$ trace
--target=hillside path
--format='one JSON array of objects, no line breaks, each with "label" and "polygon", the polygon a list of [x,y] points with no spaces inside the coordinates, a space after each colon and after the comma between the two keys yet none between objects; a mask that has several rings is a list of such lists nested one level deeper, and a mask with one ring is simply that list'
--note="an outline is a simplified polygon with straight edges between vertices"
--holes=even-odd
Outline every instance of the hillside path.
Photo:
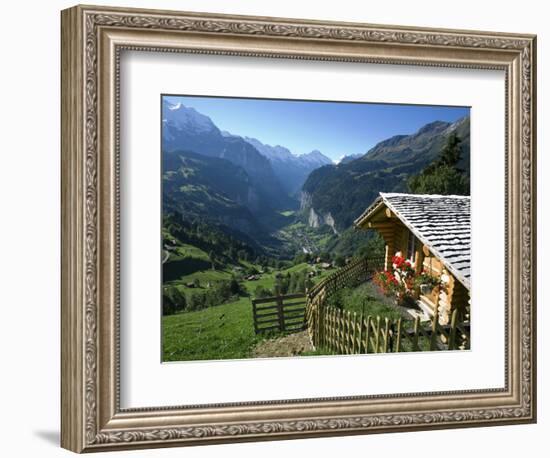
[{"label": "hillside path", "polygon": [[283,337],[267,340],[257,344],[253,351],[253,357],[287,357],[300,355],[305,352],[309,352],[314,350],[309,336],[306,330],[301,332],[295,333]]}]

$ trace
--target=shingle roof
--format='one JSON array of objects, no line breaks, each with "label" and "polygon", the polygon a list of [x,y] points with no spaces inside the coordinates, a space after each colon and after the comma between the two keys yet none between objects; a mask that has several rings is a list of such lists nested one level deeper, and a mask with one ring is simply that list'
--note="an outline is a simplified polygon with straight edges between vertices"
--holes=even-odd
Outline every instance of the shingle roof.
[{"label": "shingle roof", "polygon": [[471,225],[470,210],[470,196],[419,195],[395,193],[380,193],[380,197],[355,221],[356,226],[362,224],[382,202],[410,229],[421,242],[428,246],[431,250],[466,288],[470,289],[470,229]]}]

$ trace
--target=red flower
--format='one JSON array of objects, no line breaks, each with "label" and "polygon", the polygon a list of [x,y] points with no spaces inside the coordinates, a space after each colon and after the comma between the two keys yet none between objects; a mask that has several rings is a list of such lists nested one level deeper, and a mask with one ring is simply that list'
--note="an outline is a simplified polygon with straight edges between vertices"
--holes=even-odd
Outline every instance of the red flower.
[{"label": "red flower", "polygon": [[400,268],[401,266],[405,261],[405,260],[403,257],[399,256],[394,256],[392,259],[392,263],[394,264],[396,268]]}]

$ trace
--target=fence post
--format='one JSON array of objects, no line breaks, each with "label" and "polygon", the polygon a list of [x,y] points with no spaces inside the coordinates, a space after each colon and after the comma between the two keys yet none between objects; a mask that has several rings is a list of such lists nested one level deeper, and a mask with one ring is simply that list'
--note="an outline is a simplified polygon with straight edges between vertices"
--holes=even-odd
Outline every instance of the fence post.
[{"label": "fence post", "polygon": [[381,318],[378,314],[376,321],[376,328],[375,343],[375,347],[374,352],[377,353],[379,352],[380,334],[380,330]]},{"label": "fence post", "polygon": [[325,307],[324,311],[323,324],[323,346],[328,348],[328,347],[330,340],[331,318],[331,308],[329,307]]},{"label": "fence post", "polygon": [[356,312],[353,312],[352,324],[352,328],[351,337],[352,335],[351,352],[353,354],[357,354],[355,353],[356,349],[356,339],[357,333],[356,329],[357,325],[357,316]]},{"label": "fence post", "polygon": [[337,307],[334,310],[333,332],[333,350],[336,355],[340,351],[339,344],[339,328],[340,324],[339,320],[340,316],[340,311]]},{"label": "fence post", "polygon": [[419,349],[418,341],[419,335],[419,328],[420,318],[418,315],[415,320],[414,326],[413,345],[413,351],[418,351]]},{"label": "fence post", "polygon": [[355,323],[355,311],[353,315],[351,312],[348,314],[349,322],[349,332],[348,330],[350,341],[350,354],[354,354],[355,346],[354,341],[355,333],[354,329]]},{"label": "fence post", "polygon": [[435,350],[436,344],[436,340],[438,336],[437,334],[438,330],[438,307],[436,306],[434,313],[434,317],[433,317],[431,329],[430,344],[430,351],[431,351]]},{"label": "fence post", "polygon": [[317,331],[318,333],[317,338],[319,342],[319,347],[322,348],[323,346],[323,325],[325,314],[325,308],[323,307],[319,307],[319,309],[317,313]]},{"label": "fence post", "polygon": [[370,336],[371,318],[370,314],[369,316],[367,316],[366,326],[366,330],[365,349],[365,353],[368,354],[369,350],[368,351],[370,342],[369,343]]},{"label": "fence post", "polygon": [[386,316],[385,321],[384,341],[383,349],[383,353],[387,353],[389,340],[390,323],[388,318]]},{"label": "fence post", "polygon": [[311,297],[308,297],[308,300],[306,308],[306,324],[309,336],[312,341],[313,346],[315,346],[315,343],[313,341],[313,316],[314,302]]},{"label": "fence post", "polygon": [[358,354],[361,354],[362,352],[362,343],[363,331],[363,327],[364,321],[363,312],[361,312],[359,319],[359,323],[358,342]]},{"label": "fence post", "polygon": [[339,337],[338,339],[339,333],[339,310],[338,308],[334,308],[333,319],[333,350],[334,354],[338,354],[339,350]]},{"label": "fence post", "polygon": [[338,343],[338,350],[337,350],[339,354],[344,354],[345,346],[344,348],[343,339],[344,319],[343,321],[344,314],[342,310],[337,308],[338,312],[338,335],[337,339]]},{"label": "fence post", "polygon": [[348,310],[346,318],[346,353],[351,355],[352,351],[352,345],[351,338],[352,334],[351,332],[352,320],[352,316],[350,311]]},{"label": "fence post", "polygon": [[395,339],[396,329],[395,322],[392,320],[390,320],[389,333],[389,337],[388,352],[394,352]]},{"label": "fence post", "polygon": [[277,313],[278,314],[279,326],[280,331],[283,332],[285,331],[285,325],[284,321],[283,304],[282,298],[279,294],[276,299]]},{"label": "fence post", "polygon": [[349,311],[343,310],[342,311],[342,339],[343,351],[344,355],[349,353],[348,336],[348,332],[347,332],[349,328],[348,322],[349,318]]},{"label": "fence post", "polygon": [[317,346],[321,347],[320,336],[320,330],[321,310],[322,306],[323,308],[323,304],[324,303],[320,302],[317,304],[315,316],[316,314],[315,321],[315,339],[317,343]]},{"label": "fence post", "polygon": [[259,334],[258,333],[257,317],[256,304],[254,300],[253,299],[252,301],[253,319],[254,330],[255,334]]},{"label": "fence post", "polygon": [[333,347],[334,337],[333,339],[334,325],[334,309],[331,307],[328,312],[328,317],[327,315],[328,320],[327,339],[327,347],[330,352],[334,351]]},{"label": "fence post", "polygon": [[399,318],[398,322],[397,323],[397,327],[395,343],[395,352],[400,352],[401,334],[402,322],[402,318]]},{"label": "fence post", "polygon": [[451,321],[449,336],[449,340],[448,347],[449,350],[454,350],[456,347],[456,341],[457,319],[457,315],[458,309],[455,309],[452,314]]}]

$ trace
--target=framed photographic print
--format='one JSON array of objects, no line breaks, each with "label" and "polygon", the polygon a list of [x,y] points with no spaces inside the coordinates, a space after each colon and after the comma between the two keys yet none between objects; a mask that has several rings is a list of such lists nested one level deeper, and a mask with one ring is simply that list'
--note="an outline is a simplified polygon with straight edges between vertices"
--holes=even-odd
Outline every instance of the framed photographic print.
[{"label": "framed photographic print", "polygon": [[536,39],[528,35],[83,6],[62,11],[62,447],[79,452],[534,422],[536,418],[535,291]]}]

